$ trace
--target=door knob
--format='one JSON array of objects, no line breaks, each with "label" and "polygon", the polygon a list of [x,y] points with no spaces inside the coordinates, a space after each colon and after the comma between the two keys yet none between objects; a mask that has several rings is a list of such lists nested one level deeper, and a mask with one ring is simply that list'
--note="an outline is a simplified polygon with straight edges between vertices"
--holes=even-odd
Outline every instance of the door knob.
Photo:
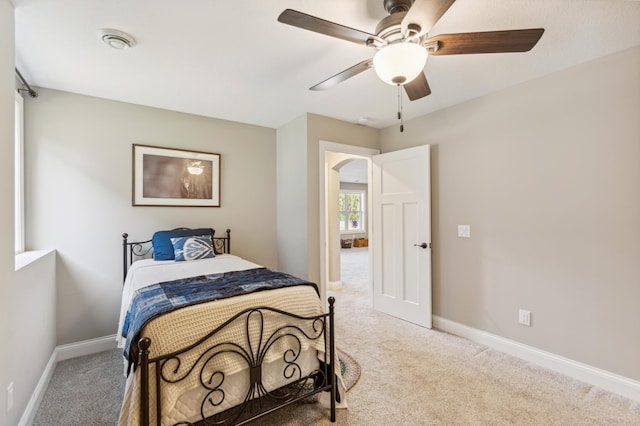
[{"label": "door knob", "polygon": [[414,244],[414,246],[417,246],[422,248],[425,249],[428,247],[427,243],[422,242],[424,243],[420,244]]}]

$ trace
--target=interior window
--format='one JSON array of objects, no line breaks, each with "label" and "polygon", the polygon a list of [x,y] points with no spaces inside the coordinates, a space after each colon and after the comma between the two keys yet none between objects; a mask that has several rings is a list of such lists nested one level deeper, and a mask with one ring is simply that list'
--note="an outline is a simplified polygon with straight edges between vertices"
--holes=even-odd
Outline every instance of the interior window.
[{"label": "interior window", "polygon": [[340,228],[340,232],[364,232],[365,226],[364,220],[365,216],[364,205],[365,207],[364,192],[362,191],[349,191],[341,190],[339,196],[339,206]]}]

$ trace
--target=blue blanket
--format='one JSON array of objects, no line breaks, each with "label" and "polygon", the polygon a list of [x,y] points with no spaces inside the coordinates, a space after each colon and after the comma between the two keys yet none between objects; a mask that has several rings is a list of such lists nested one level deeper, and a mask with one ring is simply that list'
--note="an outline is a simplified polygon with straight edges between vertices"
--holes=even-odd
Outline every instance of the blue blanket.
[{"label": "blue blanket", "polygon": [[266,268],[258,268],[242,271],[236,271],[198,276],[160,283],[145,287],[137,291],[126,315],[122,332],[122,336],[126,338],[124,354],[135,367],[136,362],[138,334],[147,323],[158,316],[180,308],[210,301],[266,290],[301,285],[310,285],[319,293],[315,284],[287,274],[270,270]]}]

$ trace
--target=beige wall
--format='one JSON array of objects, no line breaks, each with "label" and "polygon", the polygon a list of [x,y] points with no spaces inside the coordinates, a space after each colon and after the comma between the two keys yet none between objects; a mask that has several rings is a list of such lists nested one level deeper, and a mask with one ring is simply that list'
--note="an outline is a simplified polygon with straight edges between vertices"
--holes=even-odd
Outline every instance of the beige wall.
[{"label": "beige wall", "polygon": [[307,216],[306,212],[307,206],[307,146],[306,142],[307,124],[306,114],[277,129],[277,234],[278,266],[281,271],[303,278],[307,278]]},{"label": "beige wall", "polygon": [[326,231],[327,253],[326,261],[327,265],[327,281],[331,283],[337,283],[341,282],[341,260],[340,256],[341,244],[339,208],[340,174],[340,168],[353,156],[346,154],[331,152],[325,152],[325,191],[327,195],[326,200]]},{"label": "beige wall", "polygon": [[9,340],[16,351],[12,351],[12,356],[9,380],[14,382],[14,396],[16,404],[11,414],[14,421],[8,424],[16,424],[28,403],[35,403],[32,399],[32,395],[50,359],[56,345],[56,286],[55,275],[56,255],[55,251],[45,250],[37,252],[31,252],[20,255],[17,260],[23,264],[26,258],[32,260],[16,270],[14,291],[8,311],[11,327]]},{"label": "beige wall", "polygon": [[11,375],[12,367],[12,351],[6,350],[15,342],[11,340],[10,316],[14,286],[14,267],[13,186],[13,179],[14,103],[14,25],[13,8],[8,1],[0,1],[0,153],[0,197],[0,231],[3,236],[0,245],[0,340],[2,347],[0,354],[0,400],[0,425],[9,425],[15,418],[13,411],[9,416],[6,410],[6,388],[12,380],[17,380]]},{"label": "beige wall", "polygon": [[[12,7],[7,1],[0,1],[0,175],[0,220],[1,232],[4,237],[0,246],[0,339],[1,343],[0,358],[0,425],[17,425],[31,399],[32,394],[47,364],[55,346],[55,253],[40,254],[40,259],[24,265],[25,255],[21,256],[23,262],[15,262],[14,247],[14,97],[15,91],[13,33],[14,24]],[[13,408],[7,412],[7,388],[11,382],[13,386]]]},{"label": "beige wall", "polygon": [[[273,247],[276,236],[276,186],[275,163],[276,133],[273,129],[179,113],[46,89],[39,89],[39,98],[25,100],[27,179],[27,245],[29,249],[57,248],[57,344],[64,344],[116,333],[122,279],[121,256],[121,234],[126,231],[135,239],[149,238],[155,230],[182,226],[193,227],[212,226],[222,233],[227,227],[232,229],[232,252],[268,267],[277,267],[277,254]],[[131,207],[132,143],[221,153],[221,208]]]},{"label": "beige wall", "polygon": [[[278,205],[278,245],[279,267],[282,271],[302,277],[316,283],[320,283],[320,247],[319,178],[320,141],[328,141],[363,147],[378,148],[379,130],[313,114],[306,114],[277,129]],[[324,299],[326,289],[321,285],[321,294]]]},{"label": "beige wall", "polygon": [[[640,375],[640,77],[640,46],[626,51],[593,61],[407,122],[401,135],[395,126],[381,132],[381,148],[386,152],[422,144],[431,144],[432,157],[433,239],[433,299],[435,315],[638,380]],[[532,311],[532,328],[521,326],[517,321],[519,308]],[[471,224],[471,239],[456,238],[456,225]]]},{"label": "beige wall", "polygon": [[379,149],[379,130],[321,116],[308,113],[307,134],[308,155],[307,162],[308,190],[307,207],[308,221],[309,225],[307,230],[308,246],[308,257],[309,279],[315,282],[320,282],[320,233],[319,196],[319,157],[320,141],[324,141],[373,149]]}]

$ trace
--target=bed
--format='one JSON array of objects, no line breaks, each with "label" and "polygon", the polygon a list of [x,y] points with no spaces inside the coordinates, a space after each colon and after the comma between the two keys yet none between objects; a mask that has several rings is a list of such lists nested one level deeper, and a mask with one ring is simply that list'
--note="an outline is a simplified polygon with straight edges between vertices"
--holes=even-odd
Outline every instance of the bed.
[{"label": "bed", "polygon": [[309,400],[312,395],[327,408],[331,421],[335,422],[336,406],[344,406],[345,393],[336,363],[334,336],[334,299],[329,297],[329,310],[325,312],[316,285],[293,276],[273,271],[230,253],[231,241],[229,229],[222,237],[209,228],[192,229],[180,228],[155,233],[151,240],[129,241],[127,233],[122,235],[124,280],[121,311],[117,336],[118,346],[123,349],[126,383],[119,425],[230,425],[243,424],[298,401]]}]

